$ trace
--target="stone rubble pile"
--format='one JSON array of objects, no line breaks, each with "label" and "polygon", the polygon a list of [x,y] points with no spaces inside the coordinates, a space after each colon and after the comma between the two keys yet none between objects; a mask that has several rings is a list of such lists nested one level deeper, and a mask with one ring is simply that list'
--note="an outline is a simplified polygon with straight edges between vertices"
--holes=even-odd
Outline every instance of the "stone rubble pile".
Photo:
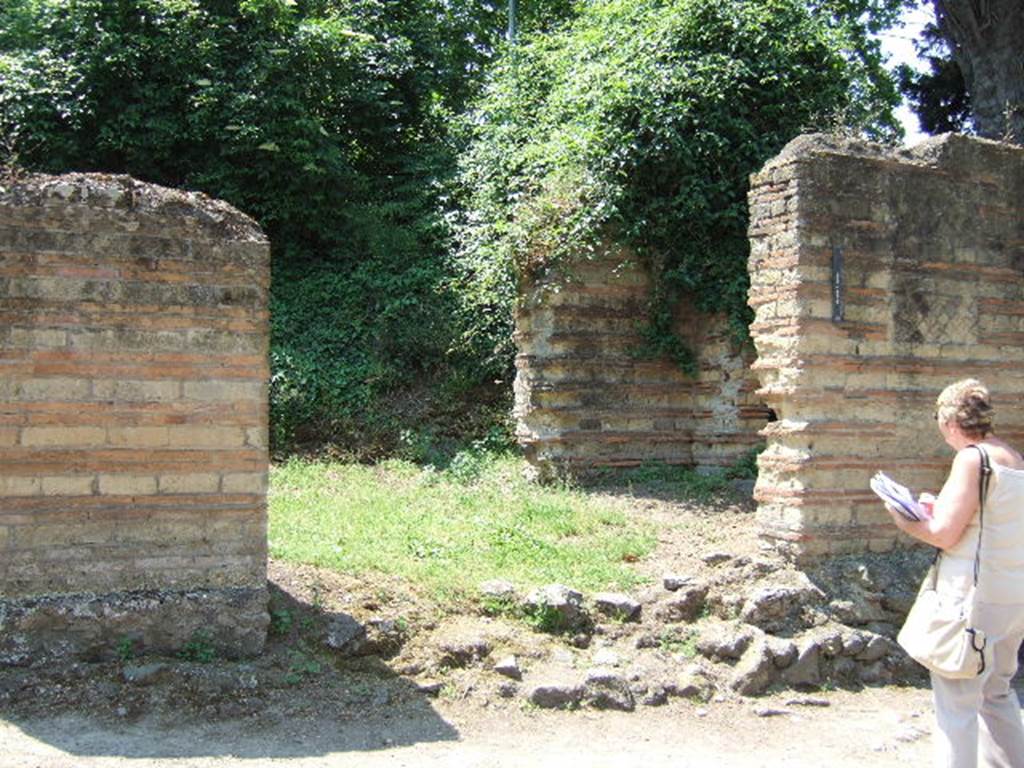
[{"label": "stone rubble pile", "polygon": [[[826,687],[856,687],[917,679],[922,673],[893,640],[911,601],[923,563],[920,554],[908,553],[904,560],[836,561],[812,576],[776,560],[736,557],[711,552],[703,561],[710,566],[701,576],[668,573],[659,585],[636,595],[601,592],[588,597],[566,585],[550,584],[520,596],[511,583],[490,581],[479,586],[485,615],[458,636],[431,637],[429,659],[405,666],[402,673],[436,679],[462,670],[476,670],[473,692],[485,698],[518,699],[538,708],[591,708],[631,711],[638,706],[660,706],[677,696],[703,702],[783,690],[812,691]],[[326,644],[344,654],[373,652],[362,633],[352,630],[350,617],[339,617],[330,623]],[[530,620],[549,642],[511,652],[508,636],[495,629],[519,618]]]}]

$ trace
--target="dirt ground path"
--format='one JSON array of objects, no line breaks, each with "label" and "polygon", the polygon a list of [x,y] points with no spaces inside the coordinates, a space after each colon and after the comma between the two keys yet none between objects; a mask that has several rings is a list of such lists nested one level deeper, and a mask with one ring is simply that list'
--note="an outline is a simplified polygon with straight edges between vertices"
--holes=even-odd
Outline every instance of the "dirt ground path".
[{"label": "dirt ground path", "polygon": [[[793,694],[740,702],[709,703],[705,708],[682,702],[640,714],[503,710],[492,712],[460,702],[437,701],[429,707],[368,720],[355,718],[345,721],[332,717],[328,703],[317,718],[272,722],[263,717],[189,725],[145,720],[123,725],[100,722],[82,714],[14,723],[0,719],[0,764],[7,768],[223,768],[252,765],[320,766],[506,768],[547,766],[677,768],[720,766],[727,768],[866,768],[928,764],[931,727],[929,693],[925,690],[892,687],[816,694],[811,703],[794,703]],[[783,711],[766,717],[765,710]]]}]

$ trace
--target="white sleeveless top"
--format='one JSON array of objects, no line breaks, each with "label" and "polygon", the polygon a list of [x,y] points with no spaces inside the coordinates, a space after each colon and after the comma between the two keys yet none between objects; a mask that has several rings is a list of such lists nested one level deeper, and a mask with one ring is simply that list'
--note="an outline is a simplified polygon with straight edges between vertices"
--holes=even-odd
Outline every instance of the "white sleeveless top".
[{"label": "white sleeveless top", "polygon": [[[1024,604],[1024,469],[1014,469],[993,463],[985,509],[977,600],[988,603],[1005,604]],[[979,532],[979,516],[976,512],[958,543],[941,554],[936,588],[943,593],[965,594],[973,582],[973,567]]]}]

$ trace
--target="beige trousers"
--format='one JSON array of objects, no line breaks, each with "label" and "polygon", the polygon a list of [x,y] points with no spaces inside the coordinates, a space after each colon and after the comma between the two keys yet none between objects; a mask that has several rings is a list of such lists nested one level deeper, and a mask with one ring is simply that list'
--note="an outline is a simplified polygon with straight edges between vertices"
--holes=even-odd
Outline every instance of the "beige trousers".
[{"label": "beige trousers", "polygon": [[986,632],[987,641],[992,651],[988,669],[979,677],[967,680],[951,680],[931,674],[937,726],[935,733],[935,767],[941,768],[1024,768],[1024,730],[1018,698],[1009,685],[1017,669],[1018,650],[1024,637],[1024,605],[977,603],[974,623]]}]

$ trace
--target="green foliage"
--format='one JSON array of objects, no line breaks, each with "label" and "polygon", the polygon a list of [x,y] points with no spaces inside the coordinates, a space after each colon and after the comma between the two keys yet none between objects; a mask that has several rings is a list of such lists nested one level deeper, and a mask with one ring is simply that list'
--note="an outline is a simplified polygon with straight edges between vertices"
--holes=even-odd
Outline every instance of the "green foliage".
[{"label": "green foliage", "polygon": [[[273,262],[271,415],[275,450],[328,442],[360,446],[365,457],[394,450],[400,426],[416,429],[435,422],[443,433],[490,425],[490,411],[459,420],[456,415],[470,399],[493,402],[492,375],[471,358],[451,353],[458,331],[445,263],[450,231],[443,212],[455,159],[446,122],[478,88],[481,73],[504,29],[499,6],[451,0],[399,3],[376,0],[75,0],[11,0],[0,7],[0,160],[43,171],[88,170],[129,173],[146,181],[201,190],[229,202],[255,218],[271,238]],[[524,17],[527,28],[540,29],[573,10],[569,0],[547,0]]]},{"label": "green foliage", "polygon": [[572,628],[564,614],[552,606],[542,602],[535,605],[523,607],[521,613],[525,622],[538,631],[553,634],[560,634],[568,631]]},{"label": "green foliage", "polygon": [[272,635],[283,636],[289,634],[292,628],[294,621],[292,614],[288,609],[279,609],[271,611],[270,632]]},{"label": "green foliage", "polygon": [[674,627],[666,627],[659,636],[659,648],[669,653],[680,654],[686,658],[696,658],[698,651],[696,645],[698,632],[691,628],[682,629]]},{"label": "green foliage", "polygon": [[646,260],[656,278],[657,289],[648,320],[650,351],[674,357],[684,368],[693,364],[679,342],[669,340],[673,303],[686,298],[704,312],[727,311],[738,337],[744,337],[747,323],[747,177],[800,131],[832,126],[839,117],[878,138],[895,136],[890,110],[899,100],[858,15],[866,6],[889,6],[893,3],[829,2],[812,5],[795,0],[599,0],[586,4],[573,22],[550,34],[529,36],[497,62],[484,93],[463,125],[470,144],[460,160],[466,212],[461,224],[457,267],[467,288],[459,289],[469,330],[463,339],[477,358],[492,348],[492,365],[507,358],[517,275],[535,275],[595,254],[608,242],[627,245]]},{"label": "green foliage", "polygon": [[204,630],[197,630],[177,654],[181,660],[200,663],[209,663],[215,660],[217,655],[211,632]]},{"label": "green foliage", "polygon": [[121,662],[127,662],[135,658],[136,652],[136,639],[130,635],[126,635],[119,640],[116,647],[116,651],[118,658]]},{"label": "green foliage", "polygon": [[296,685],[300,683],[306,678],[318,675],[322,670],[322,664],[305,649],[293,649],[289,656],[289,665],[285,677],[285,682],[290,685]]},{"label": "green foliage", "polygon": [[758,466],[757,461],[759,455],[763,449],[763,445],[762,447],[753,448],[748,451],[731,466],[726,469],[724,474],[727,479],[756,479],[758,475]]}]

